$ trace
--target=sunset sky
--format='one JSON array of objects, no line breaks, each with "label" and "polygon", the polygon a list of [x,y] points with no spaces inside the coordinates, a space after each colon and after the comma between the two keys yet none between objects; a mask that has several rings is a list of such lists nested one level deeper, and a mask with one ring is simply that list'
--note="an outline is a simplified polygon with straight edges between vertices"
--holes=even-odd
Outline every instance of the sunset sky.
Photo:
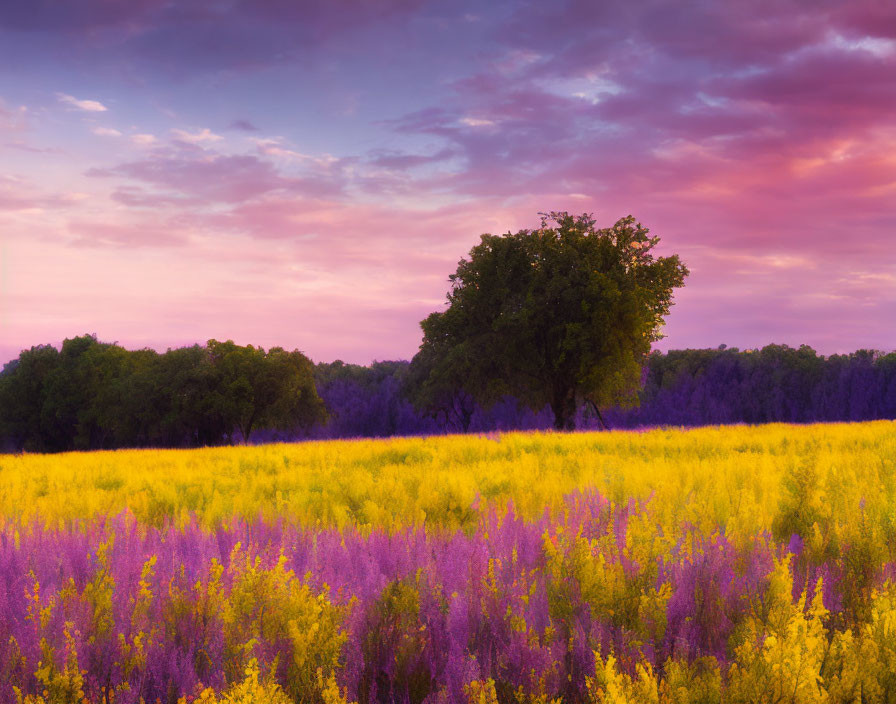
[{"label": "sunset sky", "polygon": [[896,350],[896,3],[891,0],[726,2],[419,2],[412,0],[253,0],[170,2],[162,0],[33,0],[0,3],[0,362],[25,348],[85,333],[132,348],[161,349],[217,339],[302,350],[316,361],[411,358],[420,343],[419,320],[444,305],[448,276],[481,235],[538,226],[538,211],[590,212],[602,227],[631,212],[662,239],[661,253],[677,252],[692,271],[669,316],[661,348],[810,344],[824,354],[867,348]]}]

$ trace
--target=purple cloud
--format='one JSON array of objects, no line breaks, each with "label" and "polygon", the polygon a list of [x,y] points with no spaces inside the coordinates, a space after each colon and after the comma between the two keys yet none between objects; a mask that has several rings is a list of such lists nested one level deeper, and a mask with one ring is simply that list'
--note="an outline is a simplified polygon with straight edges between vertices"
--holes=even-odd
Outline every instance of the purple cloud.
[{"label": "purple cloud", "polygon": [[380,0],[362,3],[348,3],[313,0],[296,3],[283,0],[242,0],[222,5],[211,0],[182,4],[151,0],[111,4],[105,0],[75,0],[62,6],[47,0],[0,5],[0,30],[56,35],[66,46],[57,46],[58,50],[81,56],[85,50],[120,53],[129,59],[138,58],[182,76],[184,69],[192,73],[222,70],[250,70],[272,65],[281,65],[307,55],[317,46],[371,25],[386,26],[418,9],[421,4],[418,0]]},{"label": "purple cloud", "polygon": [[246,119],[236,119],[230,123],[229,128],[231,129],[249,132],[256,132],[260,129],[253,123]]},{"label": "purple cloud", "polygon": [[124,163],[108,168],[91,168],[85,174],[91,178],[122,178],[149,184],[162,191],[155,196],[166,199],[199,198],[206,202],[225,202],[234,203],[253,199],[264,194],[279,191],[312,195],[331,195],[340,191],[341,186],[330,173],[323,178],[285,176],[270,163],[252,155],[226,155],[195,147],[185,149],[160,151],[146,159]]},{"label": "purple cloud", "polygon": [[403,171],[444,161],[452,158],[456,152],[446,148],[430,155],[411,154],[382,150],[375,150],[368,154],[368,161],[374,166],[392,170]]}]

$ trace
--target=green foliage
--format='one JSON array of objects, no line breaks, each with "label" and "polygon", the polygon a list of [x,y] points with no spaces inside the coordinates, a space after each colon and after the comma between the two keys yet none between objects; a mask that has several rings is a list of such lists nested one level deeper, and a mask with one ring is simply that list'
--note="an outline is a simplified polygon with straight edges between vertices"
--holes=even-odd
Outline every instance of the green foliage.
[{"label": "green foliage", "polygon": [[0,376],[0,440],[7,438],[14,446],[29,451],[57,451],[136,446],[177,446],[214,445],[232,441],[238,433],[247,442],[255,429],[293,430],[326,419],[325,408],[315,389],[312,362],[299,351],[289,352],[277,346],[266,352],[261,348],[211,340],[204,347],[197,345],[160,354],[150,350],[128,351],[118,345],[98,342],[95,336],[86,335],[65,340],[60,351],[50,346],[32,347],[6,366]]},{"label": "green foliage", "polygon": [[266,352],[261,347],[239,346],[230,341],[222,342],[210,340],[207,347],[212,366],[218,378],[218,409],[225,422],[226,427],[238,429],[244,440],[248,441],[254,428],[269,427],[288,430],[309,426],[326,417],[325,409],[314,387],[312,362],[299,351],[288,352],[278,346]]},{"label": "green foliage", "polygon": [[44,445],[56,443],[57,434],[51,423],[45,422],[42,411],[46,396],[48,379],[59,365],[59,352],[52,345],[40,345],[21,352],[19,358],[8,363],[0,376],[0,435],[10,438],[15,444],[28,450],[42,449]]},{"label": "green foliage", "polygon": [[563,211],[543,215],[541,228],[498,236],[485,234],[452,276],[447,310],[430,314],[421,324],[425,336],[411,373],[423,380],[414,401],[421,407],[444,407],[452,393],[464,392],[486,406],[511,393],[534,410],[551,405],[557,429],[572,428],[577,405],[587,401],[595,408],[636,404],[642,366],[671,306],[673,289],[682,286],[688,271],[676,255],[656,258],[651,252],[660,240],[629,215],[609,228],[596,229],[590,215],[573,216]]}]

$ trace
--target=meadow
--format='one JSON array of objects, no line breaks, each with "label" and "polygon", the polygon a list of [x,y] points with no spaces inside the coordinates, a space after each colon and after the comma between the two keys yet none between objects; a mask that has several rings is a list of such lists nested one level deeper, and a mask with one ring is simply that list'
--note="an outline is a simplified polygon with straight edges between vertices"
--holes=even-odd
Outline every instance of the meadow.
[{"label": "meadow", "polygon": [[187,450],[131,450],[50,455],[0,455],[0,704],[239,702],[467,702],[481,704],[572,702],[896,702],[896,421],[857,424],[775,425],[569,434],[524,433],[324,442]]}]

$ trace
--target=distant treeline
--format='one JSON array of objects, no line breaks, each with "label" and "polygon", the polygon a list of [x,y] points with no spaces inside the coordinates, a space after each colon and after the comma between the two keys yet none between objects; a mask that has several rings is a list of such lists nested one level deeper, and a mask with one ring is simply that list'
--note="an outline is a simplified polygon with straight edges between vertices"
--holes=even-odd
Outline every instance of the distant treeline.
[{"label": "distant treeline", "polygon": [[161,354],[149,349],[129,351],[117,345],[99,342],[95,336],[87,335],[65,340],[60,350],[48,345],[33,347],[5,366],[0,374],[0,445],[6,449],[47,452],[128,447],[187,447],[222,444],[250,437],[256,428],[276,428],[294,433],[326,419],[325,407],[315,391],[312,362],[299,351],[289,352],[277,347],[270,350],[211,340],[205,345],[174,349]]},{"label": "distant treeline", "polygon": [[[84,336],[65,341],[60,351],[51,346],[33,347],[5,366],[0,376],[0,442],[6,450],[50,451],[142,446],[184,447],[221,444],[245,440],[261,441],[545,429],[552,427],[553,415],[549,407],[535,413],[508,397],[486,410],[461,393],[440,408],[419,411],[412,403],[414,378],[409,361],[387,361],[364,366],[336,362],[313,365],[302,353],[217,342],[158,353],[151,350],[131,351]],[[822,357],[809,347],[769,346],[757,351],[728,348],[653,352],[645,363],[639,408],[602,410],[609,427],[630,428],[641,426],[896,419],[896,355],[867,351]],[[600,425],[589,408],[580,408],[577,427],[596,428]]]},{"label": "distant treeline", "polygon": [[[603,415],[609,426],[619,428],[666,425],[688,426],[741,423],[849,421],[896,418],[896,354],[866,351],[823,357],[806,345],[796,349],[782,345],[770,345],[756,351],[727,348],[652,352],[645,365],[639,408],[603,410]],[[409,401],[410,364],[406,362],[377,362],[368,367],[335,362],[315,365],[316,388],[330,412],[329,422],[312,427],[308,435],[318,438],[402,435],[451,432],[487,432],[497,430],[552,428],[553,415],[549,407],[533,413],[510,397],[485,410],[468,399],[457,399],[454,407],[446,406],[434,415],[420,414]],[[599,421],[584,405],[579,411],[577,428],[599,428]],[[465,414],[457,408],[468,403]]]},{"label": "distant treeline", "polygon": [[640,407],[621,413],[610,414],[617,425],[628,427],[666,425],[694,425],[781,422],[797,423],[896,419],[896,351],[888,354],[865,350],[843,355],[821,356],[805,344],[797,349],[781,345],[769,345],[759,350],[715,349],[671,351],[665,354],[653,353],[648,362]]}]

